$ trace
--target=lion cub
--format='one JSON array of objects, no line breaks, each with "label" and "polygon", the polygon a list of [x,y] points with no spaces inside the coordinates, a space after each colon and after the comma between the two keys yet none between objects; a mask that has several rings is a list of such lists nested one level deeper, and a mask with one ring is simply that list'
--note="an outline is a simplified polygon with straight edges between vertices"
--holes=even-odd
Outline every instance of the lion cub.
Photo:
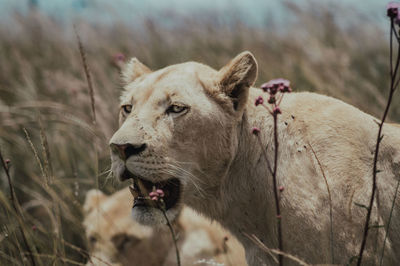
[{"label": "lion cub", "polygon": [[[157,228],[142,225],[134,221],[131,214],[132,197],[127,188],[108,196],[97,190],[91,190],[87,193],[84,205],[84,225],[89,245],[91,257],[87,265],[144,265],[148,266],[167,265],[176,265],[175,249],[169,229],[165,226]],[[246,265],[243,248],[235,238],[221,228],[217,223],[213,223],[197,214],[188,207],[184,207],[177,219],[173,224],[177,235],[182,265]]]}]

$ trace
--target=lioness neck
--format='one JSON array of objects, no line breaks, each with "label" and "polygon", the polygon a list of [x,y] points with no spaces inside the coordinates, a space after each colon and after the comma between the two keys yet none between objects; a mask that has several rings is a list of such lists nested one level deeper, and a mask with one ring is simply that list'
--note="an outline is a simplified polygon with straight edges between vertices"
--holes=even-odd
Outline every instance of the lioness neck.
[{"label": "lioness neck", "polygon": [[[222,215],[220,222],[230,230],[239,238],[242,243],[246,243],[250,242],[249,236],[254,235],[270,247],[275,245],[275,222],[276,217],[272,186],[272,177],[267,167],[267,162],[262,149],[273,146],[272,131],[273,120],[267,112],[257,112],[257,115],[252,107],[249,107],[244,114],[242,121],[238,129],[238,148],[236,156],[232,163],[222,188],[223,193],[221,198],[222,204]],[[261,127],[262,132],[259,139],[251,132],[253,126]]]}]

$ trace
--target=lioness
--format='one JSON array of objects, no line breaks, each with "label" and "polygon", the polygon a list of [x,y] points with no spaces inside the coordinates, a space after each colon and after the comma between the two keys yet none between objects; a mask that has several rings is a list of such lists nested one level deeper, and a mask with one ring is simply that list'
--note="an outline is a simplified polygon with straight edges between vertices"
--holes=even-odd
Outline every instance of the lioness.
[{"label": "lioness", "polygon": [[[192,62],[169,66],[154,72],[134,58],[126,66],[123,74],[126,86],[121,98],[120,117],[120,127],[110,141],[113,173],[121,180],[133,179],[133,192],[137,195],[133,204],[133,217],[142,224],[154,224],[165,223],[162,213],[144,196],[154,188],[162,188],[166,194],[165,200],[167,217],[173,218],[184,202],[199,212],[218,221],[231,231],[245,247],[248,265],[276,264],[276,255],[264,251],[247,236],[254,235],[269,248],[277,248],[276,217],[271,175],[262,154],[266,148],[269,159],[273,163],[273,118],[264,108],[254,106],[254,99],[263,92],[253,87],[257,74],[257,63],[251,52],[243,52],[218,71],[200,63]],[[292,93],[283,98],[278,126],[279,150],[278,185],[285,188],[280,194],[284,251],[309,263],[347,263],[351,257],[358,255],[366,212],[362,205],[368,205],[372,184],[372,165],[377,133],[377,119],[339,100],[312,93]],[[365,265],[379,262],[396,185],[400,177],[400,128],[386,123],[379,157],[378,192],[372,215],[370,232],[363,261]],[[400,195],[395,203],[385,249],[384,265],[400,265]],[[261,129],[261,146],[250,130],[255,126]],[[333,239],[331,238],[328,188],[331,194]],[[285,256],[284,265],[297,264]]]}]

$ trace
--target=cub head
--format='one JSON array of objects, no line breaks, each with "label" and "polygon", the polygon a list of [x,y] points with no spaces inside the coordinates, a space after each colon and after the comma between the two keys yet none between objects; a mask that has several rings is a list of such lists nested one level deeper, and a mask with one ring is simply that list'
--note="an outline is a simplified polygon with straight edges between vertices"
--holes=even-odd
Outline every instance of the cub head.
[{"label": "cub head", "polygon": [[181,204],[185,203],[197,209],[207,208],[202,200],[219,197],[220,185],[236,153],[238,142],[237,135],[238,125],[242,119],[250,88],[256,80],[257,72],[257,62],[250,52],[243,52],[218,71],[199,63],[191,62],[174,65],[156,71],[152,71],[134,58],[124,67],[123,74],[125,85],[121,98],[119,119],[120,127],[110,140],[112,168],[113,174],[122,181],[132,179],[131,191],[134,197],[132,213],[137,221],[144,224],[158,224],[166,222],[162,212],[147,196],[153,189],[162,189],[165,194],[163,199],[167,217],[172,221],[179,212]]},{"label": "cub head", "polygon": [[[150,246],[146,243],[151,241],[151,237],[155,235],[153,228],[139,224],[130,219],[129,204],[131,196],[127,188],[109,196],[105,195],[99,190],[93,189],[87,193],[83,207],[84,215],[84,219],[83,224],[88,242],[92,262],[86,265],[105,265],[104,261],[114,265],[120,265],[116,263],[123,261],[124,257],[133,257],[137,260],[143,258],[155,257],[151,250],[145,251],[144,246]],[[145,264],[148,265],[158,265],[156,264]]]}]

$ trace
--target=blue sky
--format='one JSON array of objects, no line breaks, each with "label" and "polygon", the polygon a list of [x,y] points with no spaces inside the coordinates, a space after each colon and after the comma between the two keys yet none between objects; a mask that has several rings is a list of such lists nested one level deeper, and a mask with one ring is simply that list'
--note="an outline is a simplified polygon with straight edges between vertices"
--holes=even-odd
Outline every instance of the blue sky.
[{"label": "blue sky", "polygon": [[[202,11],[225,14],[228,19],[233,12],[240,17],[247,23],[256,25],[260,25],[266,18],[271,18],[278,23],[285,20],[285,9],[283,4],[284,0],[145,0],[36,0],[41,11],[63,22],[67,23],[74,18],[83,18],[96,23],[108,23],[117,20],[128,22],[150,16],[156,16],[161,12],[171,11],[182,16],[190,16],[198,13]],[[385,9],[386,1],[376,0],[313,0],[329,8],[334,8],[334,6],[339,4],[351,10],[354,14],[363,16],[379,24],[383,24],[385,20]],[[29,0],[0,0],[0,16],[3,20],[7,20],[8,15],[12,14],[15,9],[21,12],[26,12]],[[307,2],[313,2],[308,0],[287,0],[287,2],[305,6]],[[335,15],[340,17],[340,13]]]}]

